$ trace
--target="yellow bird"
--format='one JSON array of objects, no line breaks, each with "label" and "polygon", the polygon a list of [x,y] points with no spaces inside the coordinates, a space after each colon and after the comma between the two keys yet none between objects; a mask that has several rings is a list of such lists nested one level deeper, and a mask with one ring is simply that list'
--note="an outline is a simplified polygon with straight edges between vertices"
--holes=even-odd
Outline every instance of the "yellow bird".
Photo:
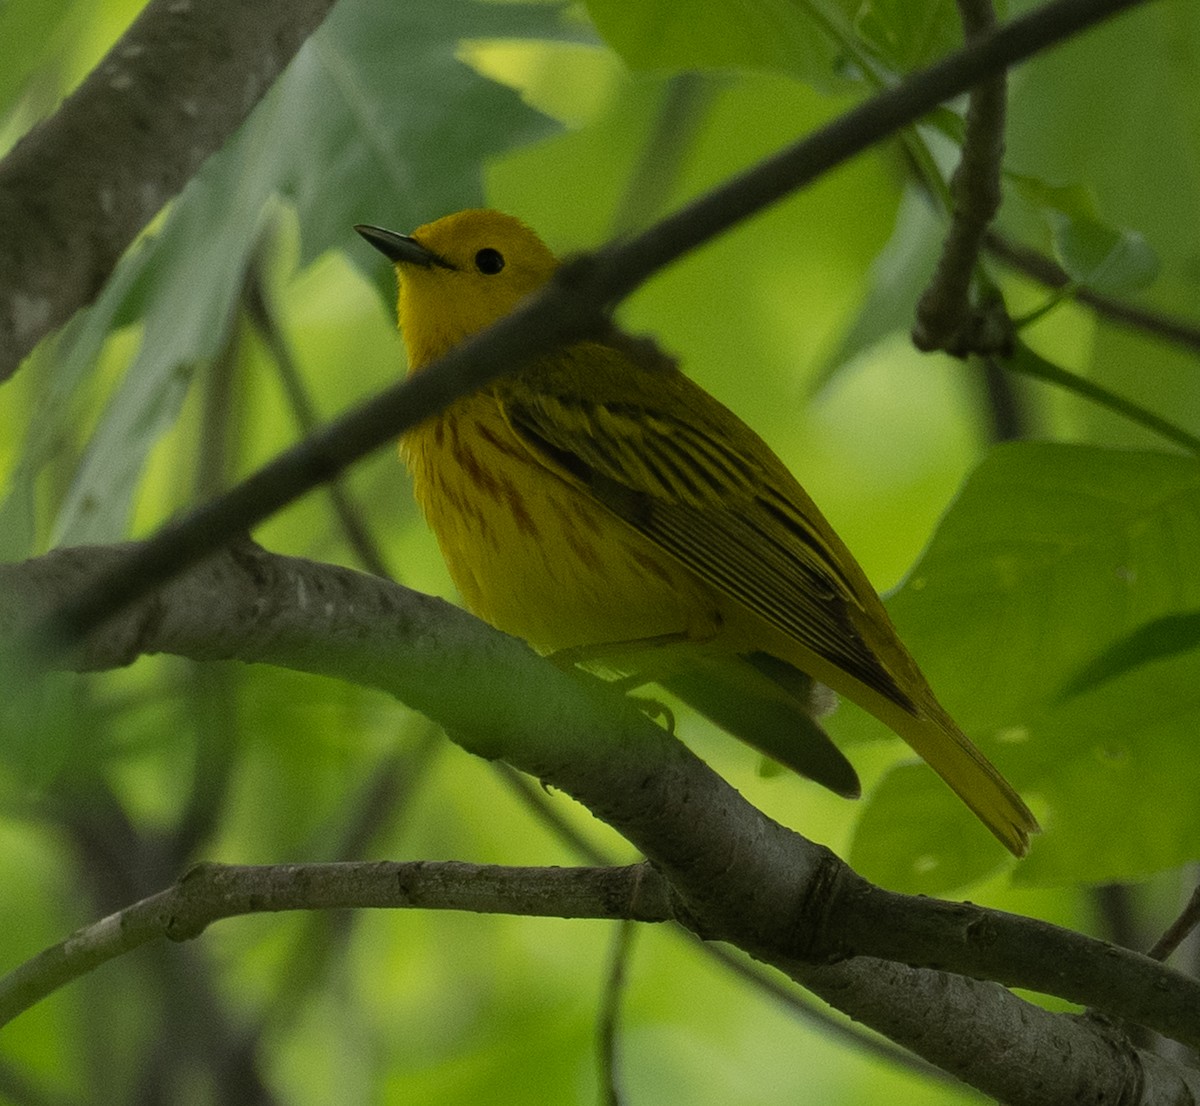
[{"label": "yellow bird", "polygon": [[[940,706],[859,565],[784,464],[749,426],[688,378],[652,344],[614,330],[601,339],[575,343],[460,400],[406,434],[401,445],[417,496],[462,597],[474,614],[542,650],[654,680],[766,755],[844,795],[857,796],[860,784],[852,767],[815,722],[826,687],[848,697],[888,725],[931,765],[1008,849],[1021,856],[1038,824],[1018,795]],[[399,282],[398,313],[411,371],[419,371],[468,337],[500,319],[549,280],[559,262],[534,232],[515,218],[490,210],[468,210],[437,220],[407,235],[364,225],[355,229],[395,265]]]}]

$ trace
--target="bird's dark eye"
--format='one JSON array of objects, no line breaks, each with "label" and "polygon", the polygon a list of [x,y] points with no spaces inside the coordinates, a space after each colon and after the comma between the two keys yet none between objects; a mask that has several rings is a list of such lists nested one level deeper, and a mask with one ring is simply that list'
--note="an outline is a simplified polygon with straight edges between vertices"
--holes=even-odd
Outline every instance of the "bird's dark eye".
[{"label": "bird's dark eye", "polygon": [[479,272],[485,275],[494,275],[500,272],[505,266],[505,260],[502,254],[494,248],[482,248],[475,256],[475,264]]}]

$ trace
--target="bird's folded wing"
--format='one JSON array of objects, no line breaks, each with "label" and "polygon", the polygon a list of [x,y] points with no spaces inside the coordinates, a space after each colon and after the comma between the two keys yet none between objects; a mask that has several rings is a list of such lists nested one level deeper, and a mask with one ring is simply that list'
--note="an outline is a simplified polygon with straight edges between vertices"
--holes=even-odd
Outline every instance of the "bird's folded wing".
[{"label": "bird's folded wing", "polygon": [[590,403],[585,397],[540,393],[527,397],[509,392],[500,399],[509,426],[540,462],[581,489],[719,591],[730,596],[787,635],[909,711],[911,702],[854,626],[849,609],[862,604],[819,530],[806,520],[803,503],[795,503],[764,479],[758,458],[743,454],[699,423],[640,406]]}]

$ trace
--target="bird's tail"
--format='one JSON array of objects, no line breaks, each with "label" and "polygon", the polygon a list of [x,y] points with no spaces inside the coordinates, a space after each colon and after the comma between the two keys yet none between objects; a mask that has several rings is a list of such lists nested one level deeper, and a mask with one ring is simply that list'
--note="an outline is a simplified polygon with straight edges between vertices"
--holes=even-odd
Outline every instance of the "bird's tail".
[{"label": "bird's tail", "polygon": [[1024,856],[1028,851],[1030,835],[1041,831],[1037,821],[1022,799],[989,760],[966,736],[936,701],[932,701],[916,716],[896,704],[888,704],[891,709],[880,719],[890,726],[931,766],[999,840],[1016,856]]}]

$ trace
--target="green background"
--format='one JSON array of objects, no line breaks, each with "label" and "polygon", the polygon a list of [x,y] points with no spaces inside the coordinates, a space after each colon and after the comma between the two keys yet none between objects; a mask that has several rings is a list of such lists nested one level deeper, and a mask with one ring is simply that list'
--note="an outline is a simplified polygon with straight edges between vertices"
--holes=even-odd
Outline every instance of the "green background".
[{"label": "green background", "polygon": [[[956,121],[947,114],[849,164],[657,276],[619,309],[626,328],[655,335],[697,380],[750,422],[794,469],[889,600],[897,625],[948,707],[1029,800],[1046,828],[1027,861],[1013,863],[901,743],[849,705],[829,721],[863,776],[865,799],[851,805],[800,779],[765,773],[752,753],[681,712],[680,735],[769,815],[830,846],[885,887],[966,897],[1111,937],[1113,895],[1132,911],[1134,939],[1147,946],[1171,917],[1200,849],[1194,738],[1200,714],[1200,471],[1192,454],[1068,390],[1013,377],[1028,440],[995,446],[979,366],[913,351],[907,330],[946,225],[918,167],[954,165]],[[585,6],[421,0],[400,5],[343,0],[245,125],[133,247],[95,305],[41,347],[0,394],[0,548],[13,561],[56,546],[137,537],[271,457],[302,434],[277,362],[239,309],[243,272],[255,260],[308,402],[325,419],[403,373],[390,273],[350,228],[360,220],[404,230],[461,207],[488,204],[522,216],[560,253],[585,249],[642,225],[845,110],[892,77],[951,50],[960,37],[952,3],[593,0]],[[354,856],[549,865],[580,861],[491,771],[382,694],[280,671],[153,658],[99,677],[56,679],[35,725],[6,726],[0,777],[0,968],[170,881],[189,858],[262,863],[341,857],[352,826]],[[218,1041],[249,1041],[259,1075],[284,1103],[596,1101],[596,1017],[615,929],[601,923],[383,911],[350,918],[273,916],[220,923],[195,944],[131,954],[51,997],[0,1034],[0,1093],[17,1102],[124,1102],[156,1077],[174,1102],[218,1101],[202,1045],[176,1041],[215,1015]],[[1012,74],[1002,229],[1108,292],[1200,321],[1200,7],[1166,0],[1095,31]],[[655,927],[637,934],[623,1001],[620,1072],[629,1103],[956,1103],[978,1096],[868,1056],[727,971],[679,934]],[[8,1],[0,9],[0,145],[8,147],[84,75],[137,12],[136,3]],[[1036,354],[1200,434],[1197,355],[1066,302],[1020,331]],[[345,487],[391,572],[406,585],[454,597],[393,450],[354,468]],[[314,493],[263,525],[254,536],[269,549],[358,566],[325,493]],[[1047,290],[989,263],[1015,317],[1046,305]],[[552,807],[620,861],[633,850],[560,795]]]}]

